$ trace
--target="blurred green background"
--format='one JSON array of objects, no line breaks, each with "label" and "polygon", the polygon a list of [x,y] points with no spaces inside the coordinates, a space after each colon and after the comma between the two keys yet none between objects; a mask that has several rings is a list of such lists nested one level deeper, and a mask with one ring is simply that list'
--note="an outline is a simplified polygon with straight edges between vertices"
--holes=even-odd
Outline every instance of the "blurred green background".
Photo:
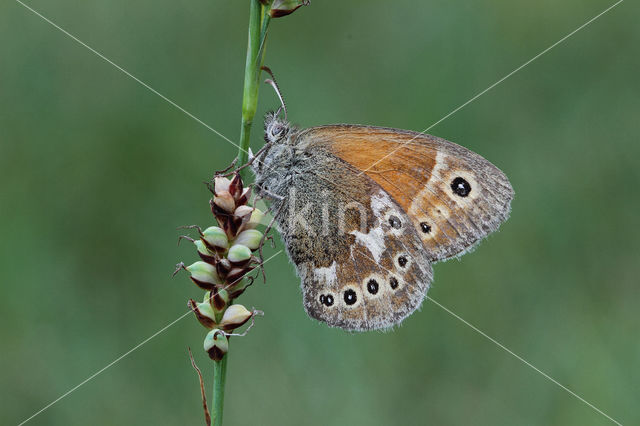
[{"label": "blurred green background", "polygon": [[[0,423],[15,425],[187,311],[186,299],[202,295],[184,275],[171,279],[174,263],[196,259],[190,245],[176,247],[177,225],[211,223],[208,192],[201,182],[233,159],[235,148],[13,0],[0,2],[0,293]],[[626,1],[430,131],[480,153],[508,174],[516,192],[511,219],[472,254],[437,266],[430,296],[624,424],[640,424],[640,362],[639,321],[640,228],[639,55],[638,3]],[[305,315],[293,267],[282,254],[267,265],[268,285],[255,285],[240,301],[266,311],[248,337],[233,341],[228,373],[225,416],[226,425],[588,425],[613,423],[430,301],[392,333],[349,334],[312,321]],[[276,72],[289,107],[289,117],[302,127],[339,122],[383,125],[421,131],[613,3],[605,0],[529,1],[316,1],[292,15],[272,22],[266,63]],[[194,0],[189,2],[30,0],[29,5],[231,139],[238,138],[249,1]],[[28,423],[34,425],[203,424],[199,387],[186,352],[191,345],[210,387],[212,367],[200,349],[205,329],[188,316]],[[263,85],[252,147],[261,146],[261,114],[279,104],[270,89]]]}]

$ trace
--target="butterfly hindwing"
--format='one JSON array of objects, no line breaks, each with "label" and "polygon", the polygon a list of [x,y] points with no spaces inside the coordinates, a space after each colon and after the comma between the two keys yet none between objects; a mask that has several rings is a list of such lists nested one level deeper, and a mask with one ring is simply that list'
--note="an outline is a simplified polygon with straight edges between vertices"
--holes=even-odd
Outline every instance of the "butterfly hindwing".
[{"label": "butterfly hindwing", "polygon": [[276,218],[288,252],[300,276],[305,309],[309,315],[332,326],[357,331],[385,328],[398,324],[421,305],[432,278],[431,266],[421,241],[404,210],[379,186],[365,175],[357,175],[345,164],[319,148],[305,159],[310,168],[292,177],[289,185],[291,189],[282,211]]},{"label": "butterfly hindwing", "polygon": [[429,260],[437,261],[461,254],[499,227],[508,217],[513,196],[513,189],[504,174],[496,167],[479,155],[465,148],[440,138],[409,131],[367,126],[335,125],[307,129],[298,136],[317,149],[325,149],[352,167],[353,173],[362,173],[380,185],[409,216],[428,253]]},{"label": "butterfly hindwing", "polygon": [[[422,303],[432,277],[431,266],[408,219],[383,191],[372,197],[371,204],[375,219],[370,227],[364,230],[353,229],[346,232],[354,237],[349,246],[347,256],[336,260],[328,267],[319,267],[311,261],[298,267],[303,280],[304,305],[310,315],[331,325],[350,330],[363,330],[387,328],[399,323],[416,309]],[[405,226],[405,230],[392,228],[388,221],[390,215],[400,226]]]}]

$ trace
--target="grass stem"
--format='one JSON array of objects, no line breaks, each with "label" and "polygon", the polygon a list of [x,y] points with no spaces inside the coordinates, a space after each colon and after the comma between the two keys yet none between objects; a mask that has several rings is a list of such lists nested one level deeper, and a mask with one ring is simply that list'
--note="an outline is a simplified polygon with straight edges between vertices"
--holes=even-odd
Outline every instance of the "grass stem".
[{"label": "grass stem", "polygon": [[[259,79],[264,56],[268,26],[270,21],[269,6],[264,5],[258,0],[250,0],[250,7],[247,54],[246,58],[242,107],[242,114],[240,140],[238,155],[238,166],[247,163],[251,128],[257,107],[259,83]],[[219,361],[214,361],[214,372],[212,406],[212,426],[222,426],[223,410],[226,376],[228,353]],[[246,168],[241,172],[246,174]]]}]

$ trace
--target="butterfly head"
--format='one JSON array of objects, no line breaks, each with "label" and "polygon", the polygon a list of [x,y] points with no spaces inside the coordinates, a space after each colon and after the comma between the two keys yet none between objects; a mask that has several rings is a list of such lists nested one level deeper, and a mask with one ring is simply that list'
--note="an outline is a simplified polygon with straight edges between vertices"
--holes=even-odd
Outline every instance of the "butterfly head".
[{"label": "butterfly head", "polygon": [[265,133],[264,138],[267,143],[286,143],[292,127],[286,119],[281,118],[277,112],[270,112],[266,114],[264,123],[265,129]]},{"label": "butterfly head", "polygon": [[259,189],[274,194],[281,196],[285,195],[294,159],[294,129],[286,119],[281,117],[277,112],[269,112],[265,117],[265,146],[256,155],[255,159],[252,163],[251,167],[256,177],[256,183]]}]

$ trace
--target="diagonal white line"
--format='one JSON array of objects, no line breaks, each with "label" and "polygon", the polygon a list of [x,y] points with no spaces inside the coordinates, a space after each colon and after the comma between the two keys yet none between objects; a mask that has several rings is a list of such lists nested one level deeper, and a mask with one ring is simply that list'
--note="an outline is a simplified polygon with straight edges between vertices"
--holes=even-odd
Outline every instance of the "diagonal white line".
[{"label": "diagonal white line", "polygon": [[456,318],[493,343],[532,369],[582,402],[614,423],[621,426],[621,423],[620,423],[586,400],[538,368],[490,336],[447,308],[430,297],[425,298]]},{"label": "diagonal white line", "polygon": [[419,136],[425,133],[431,129],[483,95],[525,67],[569,38],[624,1],[625,0],[620,0],[615,3],[574,30],[521,65],[503,77],[456,108],[418,134],[408,141],[402,144],[372,164],[367,168],[359,173],[364,173],[414,140]]},{"label": "diagonal white line", "polygon": [[[244,149],[224,135],[170,99],[132,74],[122,67],[118,65],[108,58],[67,31],[34,9],[24,3],[20,0],[15,1],[75,41],[82,46],[86,48],[99,57],[123,73],[137,82],[141,85],[167,102],[171,105],[211,131],[244,152],[250,154],[248,151]],[[270,166],[265,170],[273,170],[276,166]],[[264,164],[262,161],[256,158],[254,161]],[[277,174],[282,177],[282,174],[275,172]]]},{"label": "diagonal white line", "polygon": [[[599,409],[569,389],[547,374],[545,373],[523,358],[516,354],[505,346],[453,312],[433,299],[432,297],[426,295],[425,299],[430,301],[438,306],[489,340],[531,368],[581,401],[616,424],[620,425],[621,424]],[[375,260],[363,252],[358,252],[375,264],[379,264]],[[393,272],[380,265],[378,266],[387,272],[391,273]],[[414,286],[411,283],[410,286]]]},{"label": "diagonal white line", "polygon": [[60,396],[26,419],[21,422],[18,426],[23,425],[55,404],[94,378],[121,360],[166,330],[191,313],[191,311],[188,311],[176,319],[126,352],[75,386]]},{"label": "diagonal white line", "polygon": [[238,148],[241,149],[239,145],[191,113],[132,74],[125,69],[118,65],[108,58],[67,31],[20,0],[15,1],[36,15],[87,49],[126,75],[182,112],[217,135]]},{"label": "diagonal white line", "polygon": [[[21,426],[28,422],[76,390],[96,377],[103,372],[126,357],[175,324],[193,312],[190,310],[185,313],[138,344],[108,364],[94,373],[78,384],[60,396],[26,419],[21,422],[18,426]],[[282,248],[281,250],[271,256],[261,264],[265,264],[283,252]]]}]

